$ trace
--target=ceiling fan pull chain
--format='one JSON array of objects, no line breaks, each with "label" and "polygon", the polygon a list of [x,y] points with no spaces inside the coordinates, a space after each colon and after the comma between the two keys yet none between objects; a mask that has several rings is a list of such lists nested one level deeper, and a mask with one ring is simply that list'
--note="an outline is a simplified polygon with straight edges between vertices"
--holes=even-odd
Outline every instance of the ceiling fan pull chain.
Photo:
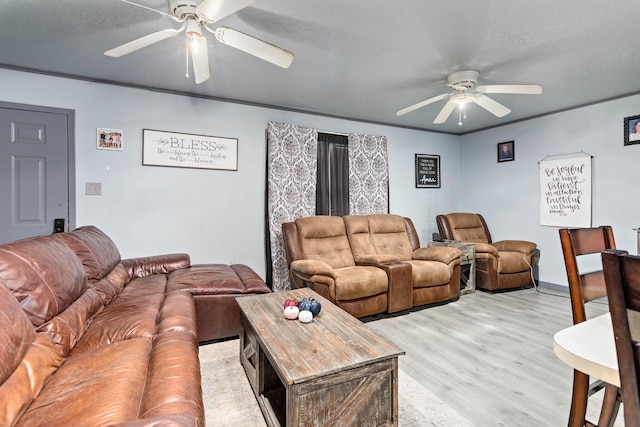
[{"label": "ceiling fan pull chain", "polygon": [[185,61],[186,59],[186,77],[188,80],[189,76],[189,40],[190,39],[186,38]]}]

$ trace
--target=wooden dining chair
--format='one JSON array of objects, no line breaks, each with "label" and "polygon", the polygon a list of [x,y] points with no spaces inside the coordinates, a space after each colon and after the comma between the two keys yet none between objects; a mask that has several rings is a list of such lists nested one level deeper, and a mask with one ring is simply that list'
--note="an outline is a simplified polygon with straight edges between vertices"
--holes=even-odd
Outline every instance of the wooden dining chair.
[{"label": "wooden dining chair", "polygon": [[626,426],[640,426],[640,358],[639,354],[640,338],[640,257],[629,255],[623,251],[605,251],[602,255],[603,265],[618,362],[621,390],[624,397],[623,413]]},{"label": "wooden dining chair", "polygon": [[[574,324],[580,323],[587,320],[585,304],[590,301],[607,296],[603,270],[599,270],[580,273],[578,265],[578,258],[590,254],[597,254],[609,249],[615,249],[615,242],[612,228],[608,225],[592,228],[577,228],[571,229],[565,228],[559,230],[560,238],[568,280],[573,319]],[[588,375],[574,369],[572,398],[568,426],[572,427],[593,426],[612,426],[618,413],[621,396],[619,388],[599,380],[591,383]],[[586,420],[588,398],[604,388],[604,396],[597,425]]]}]

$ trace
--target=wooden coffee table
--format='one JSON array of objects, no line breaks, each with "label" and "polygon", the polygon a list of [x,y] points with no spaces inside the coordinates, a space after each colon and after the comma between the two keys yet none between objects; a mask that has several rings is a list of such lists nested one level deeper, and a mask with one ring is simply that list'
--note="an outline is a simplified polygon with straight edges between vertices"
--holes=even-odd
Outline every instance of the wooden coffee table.
[{"label": "wooden coffee table", "polygon": [[[356,426],[396,426],[398,422],[398,372],[397,357],[405,352],[385,338],[378,335],[363,323],[309,289],[297,289],[291,291],[243,297],[237,299],[241,314],[240,359],[265,418],[268,426],[323,426],[327,425]],[[288,298],[300,298],[314,296],[322,303],[322,311],[310,323],[304,324],[296,320],[288,320],[283,317],[283,303]]]}]

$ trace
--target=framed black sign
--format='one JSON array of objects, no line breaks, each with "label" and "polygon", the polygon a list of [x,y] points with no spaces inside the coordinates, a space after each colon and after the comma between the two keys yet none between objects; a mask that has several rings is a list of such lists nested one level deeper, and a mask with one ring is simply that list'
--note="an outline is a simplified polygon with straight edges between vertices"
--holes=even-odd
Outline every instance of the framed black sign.
[{"label": "framed black sign", "polygon": [[440,169],[440,155],[415,154],[415,184],[416,188],[441,188]]}]

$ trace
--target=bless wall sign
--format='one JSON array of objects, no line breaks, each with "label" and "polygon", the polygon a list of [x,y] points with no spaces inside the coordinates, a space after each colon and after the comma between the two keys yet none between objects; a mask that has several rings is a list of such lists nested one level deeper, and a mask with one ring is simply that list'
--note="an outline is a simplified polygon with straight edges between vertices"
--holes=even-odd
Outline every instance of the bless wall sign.
[{"label": "bless wall sign", "polygon": [[440,155],[415,154],[415,184],[416,188],[440,188]]},{"label": "bless wall sign", "polygon": [[238,139],[218,137],[143,129],[143,165],[209,169],[216,169],[237,171],[237,161]]}]

